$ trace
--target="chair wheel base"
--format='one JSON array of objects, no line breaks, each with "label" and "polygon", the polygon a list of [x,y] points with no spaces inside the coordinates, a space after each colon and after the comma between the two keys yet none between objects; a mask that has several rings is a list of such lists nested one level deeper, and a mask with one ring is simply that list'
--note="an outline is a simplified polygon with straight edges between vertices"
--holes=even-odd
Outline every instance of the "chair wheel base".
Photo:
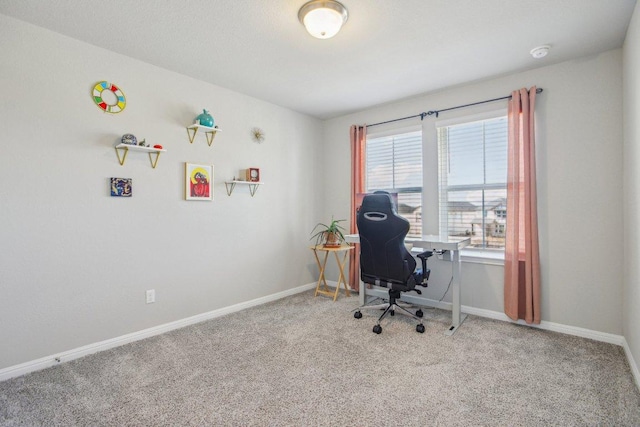
[{"label": "chair wheel base", "polygon": [[382,329],[380,325],[375,325],[373,328],[373,332],[377,334],[380,334],[382,331]]},{"label": "chair wheel base", "polygon": [[363,315],[362,314],[360,311],[356,311],[354,314],[354,318],[358,319],[362,318]]}]

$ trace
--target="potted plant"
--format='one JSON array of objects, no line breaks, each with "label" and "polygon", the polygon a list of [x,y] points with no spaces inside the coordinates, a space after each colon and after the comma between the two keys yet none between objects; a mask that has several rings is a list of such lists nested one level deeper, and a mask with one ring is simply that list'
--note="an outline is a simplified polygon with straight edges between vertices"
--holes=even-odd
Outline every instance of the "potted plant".
[{"label": "potted plant", "polygon": [[310,239],[316,239],[316,246],[321,244],[325,247],[340,247],[344,239],[343,231],[347,231],[338,223],[345,221],[344,219],[338,220],[334,220],[333,217],[331,223],[327,225],[323,223],[318,223],[314,228],[311,233],[313,233],[318,230]]}]

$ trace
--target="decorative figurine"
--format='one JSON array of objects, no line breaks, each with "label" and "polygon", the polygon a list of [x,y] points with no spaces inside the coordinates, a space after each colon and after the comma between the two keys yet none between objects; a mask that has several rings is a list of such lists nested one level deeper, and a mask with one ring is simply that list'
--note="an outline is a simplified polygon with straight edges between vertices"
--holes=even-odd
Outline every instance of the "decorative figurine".
[{"label": "decorative figurine", "polygon": [[214,127],[214,118],[210,115],[206,109],[203,109],[203,113],[197,116],[196,119],[196,124],[200,124],[201,126]]},{"label": "decorative figurine", "polygon": [[132,145],[137,145],[137,138],[132,134],[126,134],[122,136],[121,141],[123,144]]}]

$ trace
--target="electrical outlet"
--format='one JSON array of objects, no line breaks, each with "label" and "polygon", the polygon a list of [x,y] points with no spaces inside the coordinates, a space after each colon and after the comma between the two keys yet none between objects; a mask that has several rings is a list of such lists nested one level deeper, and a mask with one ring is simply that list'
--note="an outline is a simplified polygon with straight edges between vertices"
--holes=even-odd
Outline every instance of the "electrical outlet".
[{"label": "electrical outlet", "polygon": [[153,289],[151,290],[147,290],[146,293],[146,302],[147,304],[154,303],[155,301],[155,290]]}]

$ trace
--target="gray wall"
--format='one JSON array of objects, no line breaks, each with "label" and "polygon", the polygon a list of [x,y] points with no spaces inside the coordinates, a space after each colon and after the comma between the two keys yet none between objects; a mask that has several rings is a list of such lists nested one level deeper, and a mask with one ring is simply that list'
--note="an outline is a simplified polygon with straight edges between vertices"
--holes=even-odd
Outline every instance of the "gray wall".
[{"label": "gray wall", "polygon": [[[402,102],[382,106],[325,122],[326,148],[338,161],[327,165],[324,183],[326,193],[325,216],[349,217],[349,149],[348,128],[350,124],[374,123],[443,108],[509,95],[513,89],[535,85],[544,89],[537,102],[537,130],[538,190],[542,282],[542,320],[612,334],[622,334],[622,150],[622,51],[618,49],[597,55],[416,97]],[[499,312],[503,311],[503,266],[464,263],[463,269],[462,305]],[[448,283],[448,273],[435,273],[426,297],[439,299]],[[441,115],[440,120],[505,107],[506,103],[493,103]],[[426,145],[434,133],[434,119],[432,115],[422,122]],[[419,119],[385,126],[409,126],[421,123]],[[433,179],[425,179],[424,188],[437,185]],[[444,269],[435,262],[434,271]],[[440,274],[447,282],[442,283],[436,274]]]},{"label": "gray wall", "polygon": [[[321,219],[317,211],[322,196],[319,165],[323,123],[310,117],[134,60],[0,15],[0,84],[3,88],[0,110],[0,369],[308,284],[315,280],[315,264],[308,248],[310,229]],[[184,162],[215,165],[214,202],[184,201]],[[99,110],[90,97],[94,83],[105,79],[121,86],[128,100],[124,112],[112,116]],[[113,146],[125,132],[166,148],[154,170],[146,153],[130,152],[123,167],[119,164]],[[185,128],[203,108],[209,109],[222,130],[210,148],[201,135],[190,145]],[[248,167],[260,167],[264,184],[253,199],[246,188],[239,188],[228,198],[223,182]],[[133,198],[127,199],[109,197],[109,177],[133,178]],[[251,141],[250,130],[256,125],[266,132],[266,141],[260,145]],[[146,289],[156,289],[156,304],[145,304]]]},{"label": "gray wall", "polygon": [[628,31],[623,50],[624,54],[624,229],[624,253],[625,257],[623,304],[623,331],[633,358],[635,360],[636,378],[638,378],[637,364],[640,359],[640,315],[638,308],[640,304],[640,176],[639,170],[640,160],[640,4],[637,4]]}]

